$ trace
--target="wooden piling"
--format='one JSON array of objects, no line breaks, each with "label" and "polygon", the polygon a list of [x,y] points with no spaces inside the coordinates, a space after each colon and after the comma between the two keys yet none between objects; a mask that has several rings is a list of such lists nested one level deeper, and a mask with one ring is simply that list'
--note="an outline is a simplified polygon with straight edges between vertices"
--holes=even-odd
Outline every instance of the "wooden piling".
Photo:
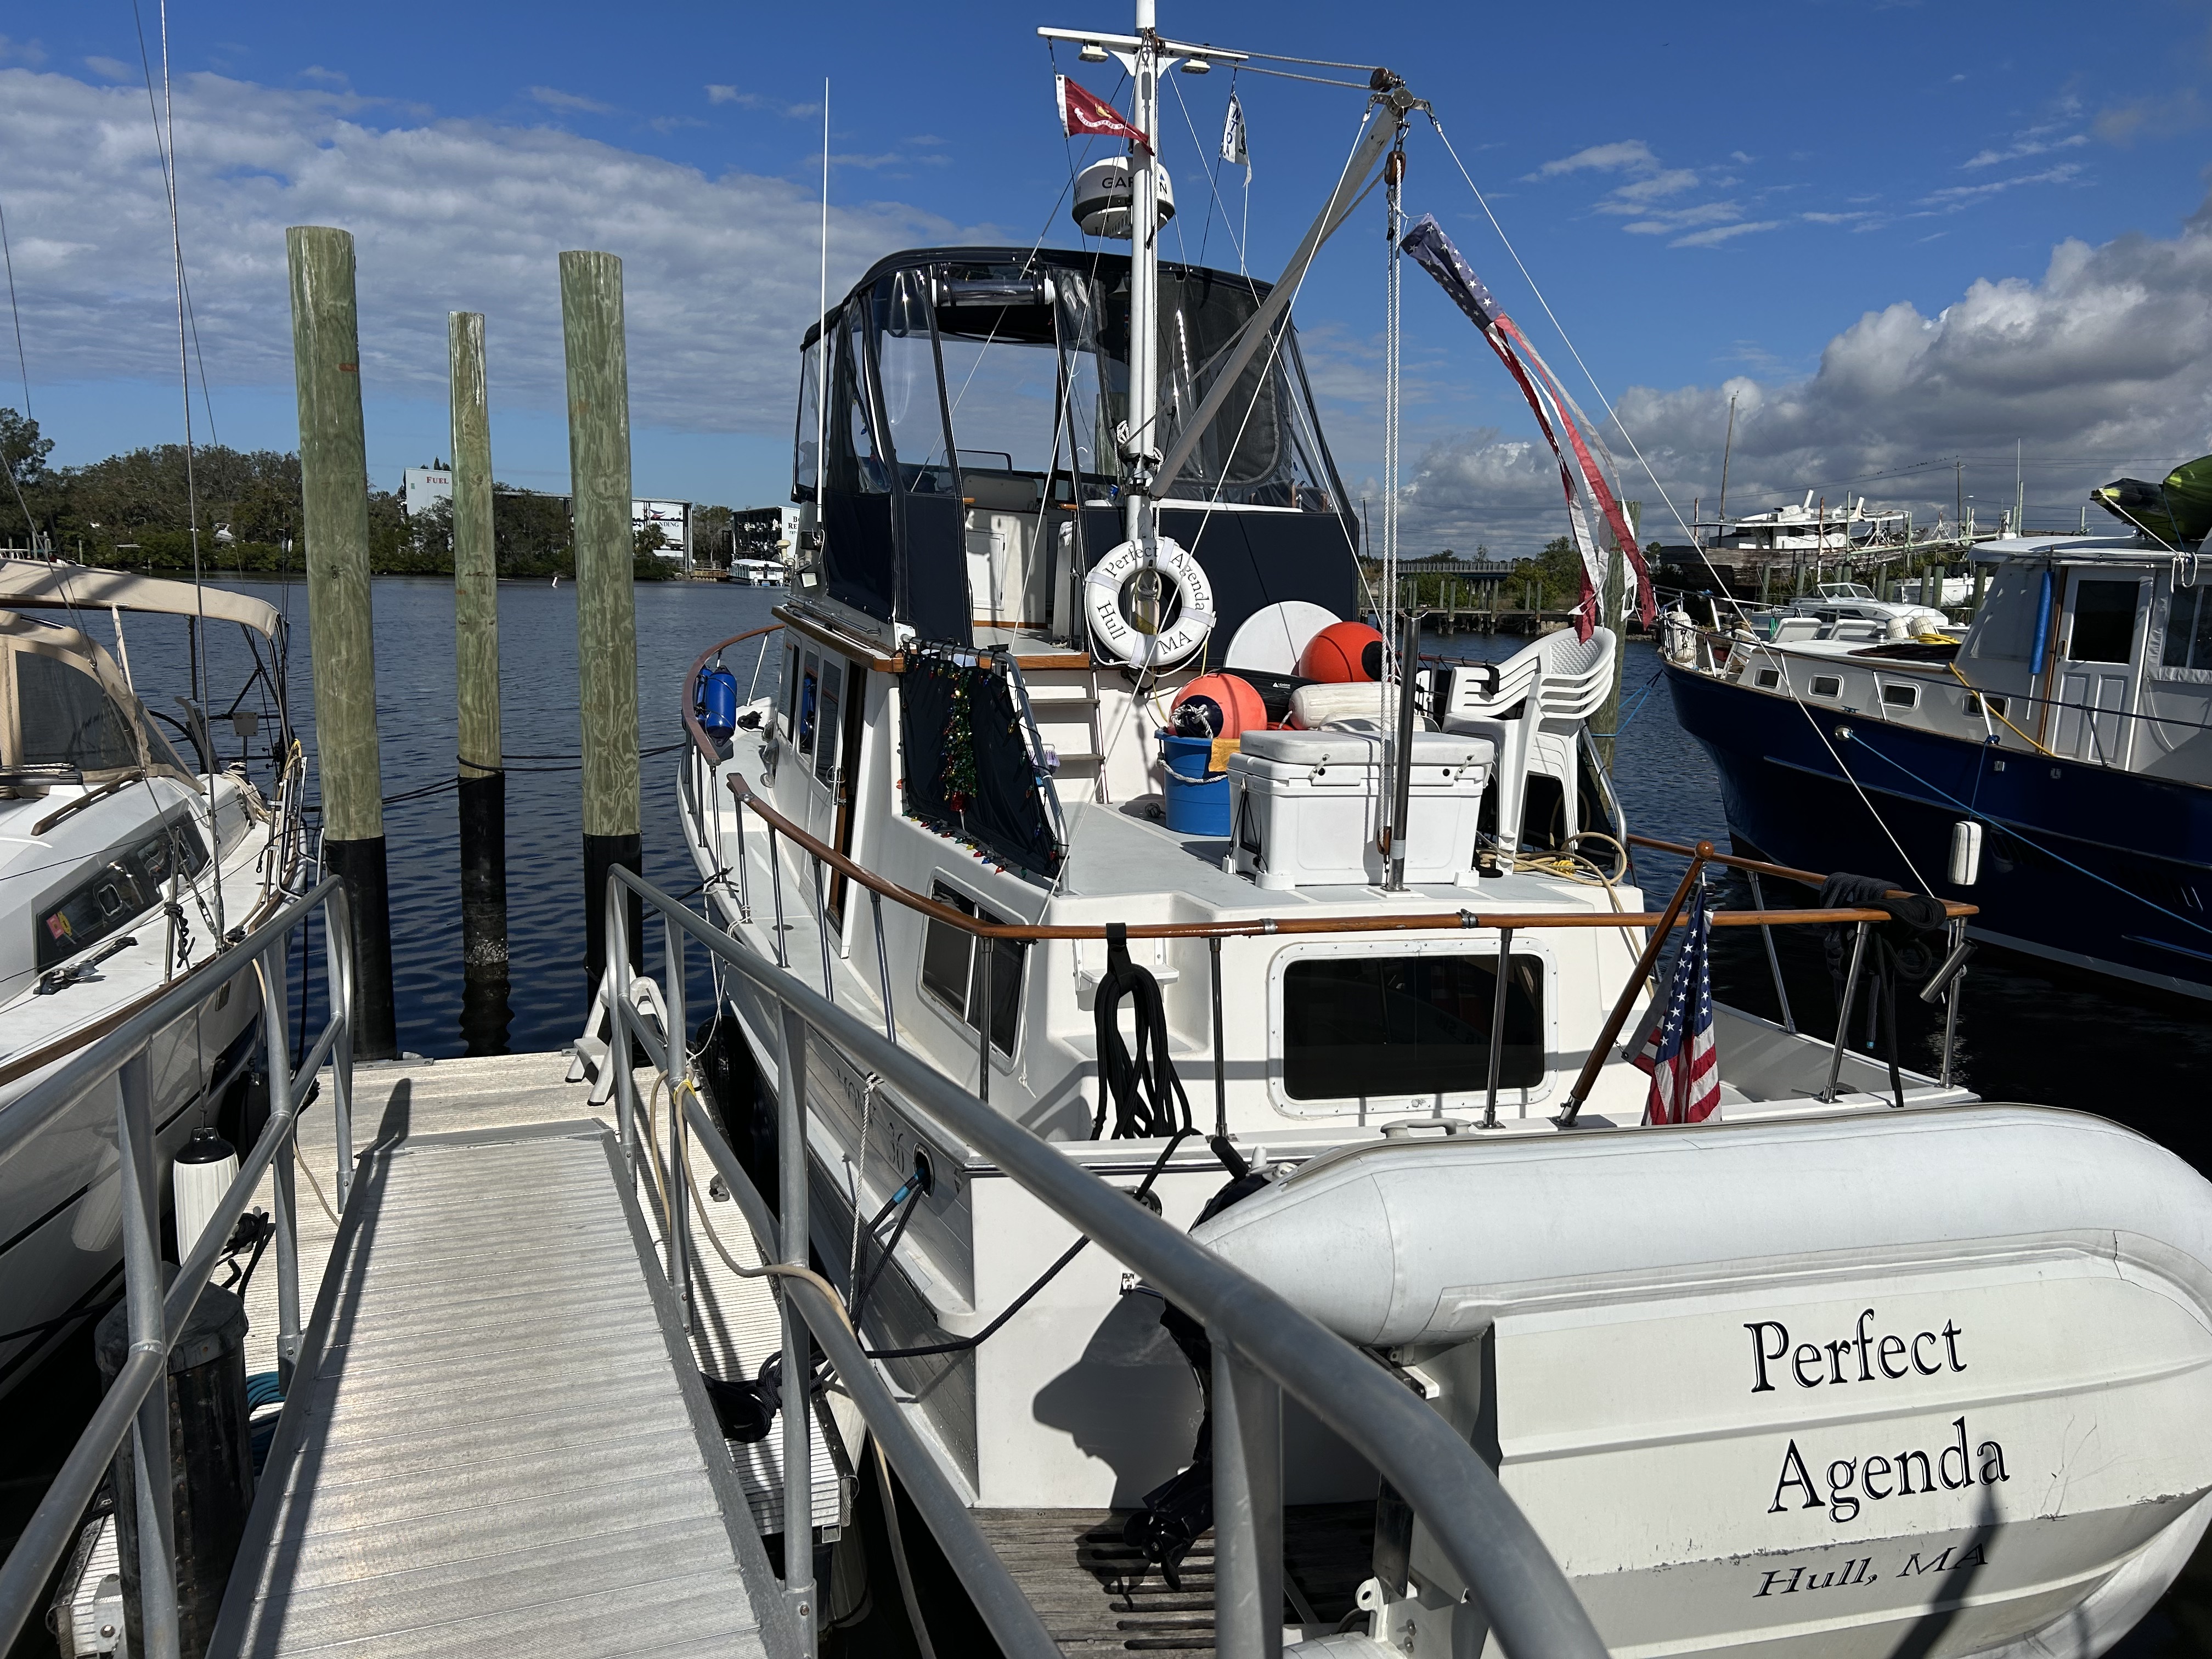
[{"label": "wooden piling", "polygon": [[287,231],[301,443],[302,514],[325,869],[346,883],[352,909],[355,957],[352,1048],[356,1059],[396,1058],[386,845],[382,812],[368,560],[368,479],[360,377],[353,238],[343,229],[301,225]]},{"label": "wooden piling", "polygon": [[[582,732],[583,825],[587,985],[595,987],[605,964],[606,887],[611,870],[617,864],[642,873],[633,576],[632,489],[621,260],[609,252],[571,251],[560,254],[560,270],[569,421]],[[632,894],[629,931],[633,957],[641,965],[641,904]]]},{"label": "wooden piling", "polygon": [[483,318],[480,313],[449,313],[450,402],[458,726],[458,799],[464,979],[462,1033],[470,1054],[505,1053],[509,981],[505,853],[505,782],[501,716],[496,574]]}]

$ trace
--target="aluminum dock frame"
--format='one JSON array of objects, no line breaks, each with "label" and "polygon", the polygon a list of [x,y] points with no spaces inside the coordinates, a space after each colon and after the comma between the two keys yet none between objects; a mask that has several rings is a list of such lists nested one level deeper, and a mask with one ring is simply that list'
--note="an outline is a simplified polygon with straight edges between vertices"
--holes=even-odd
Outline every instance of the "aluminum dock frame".
[{"label": "aluminum dock frame", "polygon": [[[802,1647],[698,1370],[611,1130],[592,1118],[587,1088],[562,1084],[566,1054],[357,1069],[362,1158],[299,1351],[283,1413],[212,1649],[219,1656],[425,1656],[511,1646],[538,1655],[796,1655]],[[329,1225],[313,1202],[303,1204],[301,1279],[311,1286]],[[283,1322],[270,1286],[253,1322],[272,1344]]]}]

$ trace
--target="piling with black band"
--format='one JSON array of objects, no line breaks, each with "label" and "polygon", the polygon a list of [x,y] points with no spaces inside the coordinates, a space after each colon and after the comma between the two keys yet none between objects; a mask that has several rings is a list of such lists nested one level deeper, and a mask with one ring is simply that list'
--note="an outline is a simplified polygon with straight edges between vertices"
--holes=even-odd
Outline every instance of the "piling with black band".
[{"label": "piling with black band", "polygon": [[301,441],[302,522],[307,578],[318,766],[325,832],[325,866],[346,881],[352,906],[356,963],[352,1044],[356,1059],[390,1059],[398,1054],[393,1004],[368,561],[368,477],[362,403],[353,240],[348,232],[327,227],[291,227],[287,234]]},{"label": "piling with black band", "polygon": [[509,979],[505,854],[505,791],[500,700],[496,581],[483,319],[482,313],[449,313],[453,506],[459,766],[458,799],[464,975],[463,1036],[470,1054],[505,1053]]},{"label": "piling with black band", "polygon": [[[570,437],[582,736],[582,789],[587,993],[605,967],[605,885],[609,870],[617,863],[641,874],[641,809],[633,576],[632,487],[621,260],[609,252],[569,251],[560,254],[560,269]],[[634,964],[642,966],[641,902],[631,891],[629,936]]]}]

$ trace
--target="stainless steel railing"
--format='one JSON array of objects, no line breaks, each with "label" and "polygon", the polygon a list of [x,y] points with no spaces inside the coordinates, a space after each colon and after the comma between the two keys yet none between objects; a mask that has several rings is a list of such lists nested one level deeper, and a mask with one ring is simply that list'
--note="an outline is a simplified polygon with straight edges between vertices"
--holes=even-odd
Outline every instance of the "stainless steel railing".
[{"label": "stainless steel railing", "polygon": [[[89,1091],[115,1077],[120,1097],[116,1127],[123,1194],[123,1254],[130,1354],[0,1571],[0,1652],[11,1648],[77,1532],[81,1518],[126,1435],[132,1436],[136,1490],[116,1497],[137,1507],[142,1659],[176,1659],[179,1648],[169,1438],[168,1358],[213,1272],[224,1244],[264,1172],[274,1164],[280,1368],[288,1382],[301,1342],[293,1161],[279,1158],[294,1144],[299,1114],[325,1060],[332,1063],[337,1200],[342,1208],[352,1175],[350,1009],[353,980],[350,915],[342,884],[329,877],[31,1087],[0,1116],[0,1164],[23,1152]],[[165,1294],[160,1251],[161,1219],[148,1045],[161,1030],[247,972],[260,977],[271,1110],[268,1122]],[[322,908],[331,1017],[295,1069],[289,1054],[285,964],[291,933]]]},{"label": "stainless steel railing", "polygon": [[[1010,1178],[1206,1324],[1213,1351],[1217,1650],[1238,1659],[1279,1651],[1282,1604],[1281,1398],[1285,1390],[1361,1453],[1418,1512],[1515,1659],[1601,1659],[1606,1650],[1558,1564],[1492,1473],[1440,1417],[1356,1348],[875,1030],[638,876],[617,867],[607,886],[609,1052],[625,1156],[641,1157],[635,1089],[625,1044],[635,1040],[685,1104],[672,1117],[669,1244],[669,1273],[680,1295],[689,1285],[685,1133],[695,1133],[783,1275],[783,1511],[789,1528],[812,1513],[807,1432],[808,1336],[829,1358],[1002,1649],[1010,1655],[1049,1655],[1058,1650],[946,1475],[848,1330],[842,1309],[808,1274],[806,1039],[816,1032],[871,1072],[942,1134],[979,1151]],[[694,941],[778,1006],[779,1210],[774,1217],[686,1080],[684,967]],[[625,889],[660,915],[665,935],[665,1032],[638,1015],[633,1000]],[[786,1594],[811,1654],[820,1620],[810,1549],[786,1547]]]}]

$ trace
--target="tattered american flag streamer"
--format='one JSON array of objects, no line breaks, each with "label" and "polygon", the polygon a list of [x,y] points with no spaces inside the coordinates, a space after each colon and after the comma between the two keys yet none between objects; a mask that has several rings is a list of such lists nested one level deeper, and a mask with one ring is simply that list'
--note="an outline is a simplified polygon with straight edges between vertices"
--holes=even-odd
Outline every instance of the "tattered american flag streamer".
[{"label": "tattered american flag streamer", "polygon": [[1607,580],[1606,561],[1595,543],[1591,521],[1594,516],[1606,524],[1626,556],[1643,621],[1648,628],[1656,621],[1657,607],[1644,556],[1606,477],[1614,469],[1596,428],[1480,280],[1432,216],[1425,216],[1401,238],[1401,246],[1424,267],[1476,325],[1524,394],[1559,465],[1572,537],[1583,565],[1583,582],[1576,623],[1580,637],[1588,640],[1599,619],[1600,597]]},{"label": "tattered american flag streamer", "polygon": [[1144,135],[1110,104],[1091,94],[1064,75],[1055,76],[1059,108],[1064,129],[1068,136],[1122,137],[1140,147],[1146,145]]},{"label": "tattered american flag streamer", "polygon": [[1710,981],[1710,918],[1702,886],[1695,894],[1685,938],[1674,963],[1662,1015],[1632,1063],[1652,1075],[1644,1122],[1662,1125],[1700,1122],[1717,1113],[1720,1103],[1720,1085]]},{"label": "tattered american flag streamer", "polygon": [[1233,91],[1229,97],[1220,149],[1220,159],[1226,163],[1245,167],[1249,171],[1250,165],[1247,139],[1246,122],[1239,97]]}]

